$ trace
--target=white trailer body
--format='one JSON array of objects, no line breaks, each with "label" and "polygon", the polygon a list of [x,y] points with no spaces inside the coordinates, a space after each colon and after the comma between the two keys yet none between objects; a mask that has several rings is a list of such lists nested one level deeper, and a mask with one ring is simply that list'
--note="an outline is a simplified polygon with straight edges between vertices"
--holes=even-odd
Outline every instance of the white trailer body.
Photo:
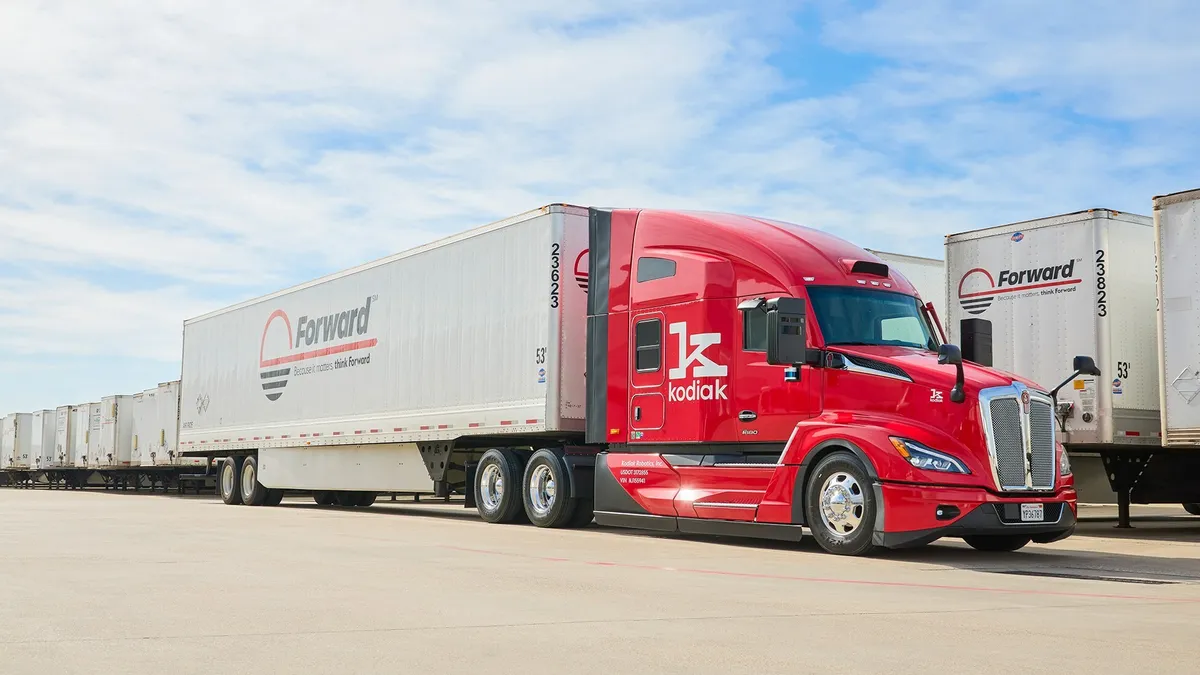
[{"label": "white trailer body", "polygon": [[920,298],[925,302],[932,302],[940,321],[945,321],[947,316],[946,311],[947,286],[946,281],[946,265],[944,260],[866,249],[887,264],[890,269],[896,270],[915,287]]},{"label": "white trailer body", "polygon": [[33,430],[32,413],[14,413],[4,417],[0,425],[0,465],[4,468],[26,468],[30,467],[29,458],[30,450],[33,440]]},{"label": "white trailer body", "polygon": [[[132,438],[129,465],[134,466],[142,466],[143,446],[148,446],[153,433],[153,429],[157,427],[156,418],[157,412],[156,389],[150,389],[131,396],[132,425],[131,426]],[[145,447],[145,455],[149,458],[149,449]]]},{"label": "white trailer body", "polygon": [[94,405],[98,408],[99,404],[85,404],[71,406],[71,423],[72,447],[71,466],[78,468],[86,468],[88,464],[88,450],[90,422],[90,407]]},{"label": "white trailer body", "polygon": [[103,423],[103,410],[104,406],[103,402],[88,404],[88,435],[87,468],[97,468],[101,466],[101,453],[102,449],[101,434]]},{"label": "white trailer body", "polygon": [[260,482],[271,488],[424,491],[433,487],[418,445],[475,435],[584,431],[588,212],[583,208],[555,204],[185,322],[180,425],[180,451],[194,455],[258,449]]},{"label": "white trailer body", "polygon": [[52,467],[69,467],[73,465],[74,457],[74,439],[72,421],[72,406],[61,406],[56,409],[55,414],[56,419],[54,453]]},{"label": "white trailer body", "polygon": [[133,427],[133,397],[126,395],[116,395],[102,398],[101,402],[98,457],[96,465],[100,468],[113,468],[126,467],[131,464]]},{"label": "white trailer body", "polygon": [[32,413],[32,442],[30,447],[28,468],[35,469],[43,469],[48,468],[53,465],[56,434],[55,422],[56,418],[56,411],[47,409]]},{"label": "white trailer body", "polygon": [[142,452],[142,466],[203,466],[203,459],[195,457],[182,457],[179,452],[178,439],[180,408],[180,382],[178,380],[159,384],[155,398],[156,403],[155,428],[152,436],[149,437],[149,453]]},{"label": "white trailer body", "polygon": [[1157,261],[1159,274],[1158,301],[1161,308],[1158,330],[1160,363],[1159,371],[1164,385],[1161,389],[1161,405],[1164,445],[1171,447],[1200,447],[1200,189],[1155,198],[1153,202]]},{"label": "white trailer body", "polygon": [[1152,219],[1100,208],[1076,213],[950,235],[945,240],[950,289],[949,318],[946,326],[951,342],[968,344],[979,329],[991,331],[992,366],[1033,380],[1049,390],[1071,374],[1072,359],[1078,354],[1094,357],[1102,377],[1079,377],[1059,392],[1058,401],[1071,403],[1064,442],[1071,446],[1111,444],[1157,446],[1160,442],[1158,370],[1154,361],[1155,285]]}]

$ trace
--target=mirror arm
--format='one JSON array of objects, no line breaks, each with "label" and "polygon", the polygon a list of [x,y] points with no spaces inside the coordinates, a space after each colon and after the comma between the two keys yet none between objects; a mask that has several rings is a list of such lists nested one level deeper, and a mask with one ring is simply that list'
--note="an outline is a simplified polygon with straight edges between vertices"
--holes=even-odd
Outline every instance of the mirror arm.
[{"label": "mirror arm", "polygon": [[956,381],[954,386],[950,392],[950,400],[954,403],[962,403],[966,400],[964,388],[965,383],[964,368],[960,360],[956,365]]},{"label": "mirror arm", "polygon": [[1082,374],[1082,371],[1077,370],[1057,386],[1051,390],[1050,395],[1055,406],[1055,410],[1057,411],[1057,393],[1065,386],[1071,382],[1077,377]]}]

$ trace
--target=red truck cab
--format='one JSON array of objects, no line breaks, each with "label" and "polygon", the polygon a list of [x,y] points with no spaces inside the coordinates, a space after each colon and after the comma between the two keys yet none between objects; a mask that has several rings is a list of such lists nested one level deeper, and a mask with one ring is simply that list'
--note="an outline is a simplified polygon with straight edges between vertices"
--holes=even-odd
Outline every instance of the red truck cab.
[{"label": "red truck cab", "polygon": [[806,527],[827,552],[862,555],[875,547],[914,547],[942,537],[960,537],[979,550],[1014,550],[1030,542],[1049,542],[1071,535],[1076,523],[1076,494],[1063,451],[1055,436],[1052,396],[1038,385],[996,370],[962,362],[957,349],[940,343],[935,318],[905,278],[870,253],[827,233],[773,220],[713,213],[594,209],[590,210],[587,375],[587,443],[605,448],[596,456],[593,501],[599,524],[668,531],[755,536],[795,540]]}]

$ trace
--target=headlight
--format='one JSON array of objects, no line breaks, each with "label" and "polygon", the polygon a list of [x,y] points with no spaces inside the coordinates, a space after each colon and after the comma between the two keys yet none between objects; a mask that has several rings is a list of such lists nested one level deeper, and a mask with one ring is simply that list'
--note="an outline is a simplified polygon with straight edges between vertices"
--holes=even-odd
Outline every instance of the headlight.
[{"label": "headlight", "polygon": [[893,437],[889,439],[897,451],[914,467],[925,470],[951,473],[970,474],[969,470],[957,459],[947,454],[932,449],[914,441],[907,439]]},{"label": "headlight", "polygon": [[1066,450],[1059,445],[1059,473],[1061,477],[1071,476],[1072,471],[1069,459]]}]

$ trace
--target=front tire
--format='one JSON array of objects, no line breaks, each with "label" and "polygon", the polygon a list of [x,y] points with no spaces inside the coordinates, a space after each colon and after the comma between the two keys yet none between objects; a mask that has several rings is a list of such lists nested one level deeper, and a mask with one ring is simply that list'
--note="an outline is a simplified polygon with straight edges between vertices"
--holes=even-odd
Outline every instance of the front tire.
[{"label": "front tire", "polygon": [[240,458],[231,456],[223,460],[220,467],[218,484],[223,502],[228,505],[241,505],[243,502],[241,494],[241,463]]},{"label": "front tire", "polygon": [[1182,505],[1185,511],[1190,514],[1196,516],[1200,516],[1200,503],[1183,503]]},{"label": "front tire", "polygon": [[257,480],[257,459],[253,455],[245,458],[242,464],[240,484],[243,504],[250,506],[263,506],[268,498],[268,489]]},{"label": "front tire", "polygon": [[806,518],[810,530],[820,547],[827,552],[839,555],[866,555],[874,549],[873,532],[878,506],[870,477],[862,463],[856,456],[847,452],[835,452],[820,460],[810,474],[805,495]]},{"label": "front tire", "polygon": [[986,552],[1013,552],[1026,546],[1031,540],[1030,536],[1014,535],[973,535],[963,537],[964,541],[974,549]]},{"label": "front tire", "polygon": [[477,511],[482,519],[491,523],[509,523],[514,521],[522,511],[523,507],[522,491],[523,477],[520,460],[512,450],[505,448],[490,449],[483,455],[476,469],[474,489]]},{"label": "front tire", "polygon": [[558,528],[571,524],[577,505],[577,500],[569,496],[569,479],[566,466],[559,456],[550,450],[542,449],[534,453],[526,466],[522,481],[522,494],[524,510],[531,523],[539,527]]}]

